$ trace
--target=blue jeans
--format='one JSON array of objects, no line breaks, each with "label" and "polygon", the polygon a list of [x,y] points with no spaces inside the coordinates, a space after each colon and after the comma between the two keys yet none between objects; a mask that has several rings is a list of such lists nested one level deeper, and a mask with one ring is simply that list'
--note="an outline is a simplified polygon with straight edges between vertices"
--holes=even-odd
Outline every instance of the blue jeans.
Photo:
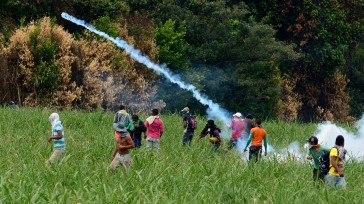
[{"label": "blue jeans", "polygon": [[344,189],[346,188],[346,184],[345,179],[346,178],[338,176],[328,173],[325,178],[326,183],[328,188],[330,188],[334,187],[338,189]]},{"label": "blue jeans", "polygon": [[134,136],[133,141],[134,139],[135,148],[140,148],[142,146],[141,141],[142,141],[141,136]]}]

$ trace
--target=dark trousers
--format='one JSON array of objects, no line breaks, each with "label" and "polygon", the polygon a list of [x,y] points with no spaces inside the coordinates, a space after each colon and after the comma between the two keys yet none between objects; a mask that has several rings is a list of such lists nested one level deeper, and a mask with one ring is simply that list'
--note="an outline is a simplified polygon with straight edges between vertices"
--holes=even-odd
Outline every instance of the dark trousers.
[{"label": "dark trousers", "polygon": [[135,148],[139,148],[143,145],[141,144],[142,142],[141,136],[135,136],[134,134],[133,140],[135,147]]},{"label": "dark trousers", "polygon": [[228,150],[233,149],[231,148],[236,148],[238,141],[238,139],[230,139],[229,143],[228,144]]},{"label": "dark trousers", "polygon": [[183,134],[183,140],[182,140],[184,147],[188,142],[188,145],[191,145],[192,140],[194,133],[193,131],[188,131]]},{"label": "dark trousers", "polygon": [[318,169],[315,169],[314,167],[313,172],[313,180],[315,181],[319,180],[324,182],[325,174],[321,173],[322,172]]},{"label": "dark trousers", "polygon": [[219,146],[220,148],[221,143],[211,143],[211,147],[210,151],[215,151],[215,152],[219,151]]},{"label": "dark trousers", "polygon": [[262,146],[251,146],[249,149],[249,161],[253,159],[256,161],[254,162],[257,162],[261,156],[262,150]]}]

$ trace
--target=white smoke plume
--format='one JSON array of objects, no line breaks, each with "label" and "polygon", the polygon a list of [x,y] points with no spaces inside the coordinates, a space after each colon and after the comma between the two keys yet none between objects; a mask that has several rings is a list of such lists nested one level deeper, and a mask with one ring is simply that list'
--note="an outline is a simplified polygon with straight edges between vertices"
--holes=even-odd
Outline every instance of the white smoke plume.
[{"label": "white smoke plume", "polygon": [[348,152],[350,158],[355,159],[363,160],[364,158],[364,117],[362,116],[360,120],[356,122],[355,126],[357,131],[355,133],[349,131],[330,122],[326,122],[319,124],[317,130],[315,134],[319,141],[319,143],[324,145],[328,147],[333,147],[335,144],[335,140],[338,135],[344,136],[345,141],[344,145]]},{"label": "white smoke plume", "polygon": [[201,93],[196,87],[191,84],[186,83],[181,80],[179,76],[174,74],[164,65],[159,65],[151,61],[147,56],[143,56],[139,50],[130,45],[125,41],[117,37],[115,38],[111,37],[104,32],[98,30],[91,25],[85,22],[84,20],[78,19],[64,12],[60,15],[65,19],[83,27],[94,33],[107,39],[112,42],[118,47],[124,49],[126,53],[130,55],[131,58],[146,66],[150,69],[154,70],[157,74],[162,75],[166,78],[171,82],[178,85],[181,88],[192,92],[194,97],[201,103],[209,107],[207,111],[209,118],[219,119],[224,124],[229,122],[228,111],[222,108],[216,103],[215,103],[210,99]]}]

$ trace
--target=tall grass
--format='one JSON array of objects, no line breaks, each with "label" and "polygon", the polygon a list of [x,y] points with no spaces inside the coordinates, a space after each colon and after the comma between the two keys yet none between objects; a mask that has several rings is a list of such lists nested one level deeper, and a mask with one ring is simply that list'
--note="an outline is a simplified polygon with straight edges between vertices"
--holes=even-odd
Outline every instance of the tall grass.
[{"label": "tall grass", "polygon": [[[197,117],[199,126],[191,147],[182,147],[182,119],[177,115],[162,115],[161,117],[165,124],[165,133],[162,138],[160,151],[146,151],[144,140],[142,149],[131,151],[133,162],[130,170],[127,174],[120,168],[115,172],[108,172],[107,168],[111,161],[111,155],[115,144],[112,127],[113,112],[98,112],[64,111],[58,112],[65,128],[67,151],[66,157],[60,162],[46,169],[44,162],[51,155],[52,145],[47,142],[51,129],[48,117],[52,111],[48,109],[30,109],[24,108],[17,110],[0,108],[0,203],[165,203],[363,203],[364,166],[362,162],[353,161],[346,163],[345,174],[348,185],[345,191],[328,190],[323,186],[314,186],[311,177],[311,167],[306,163],[288,159],[284,163],[274,159],[266,159],[254,165],[250,165],[235,152],[221,153],[210,152],[208,140],[204,138],[199,144],[194,141],[205,124],[204,118]],[[263,124],[269,135],[269,142],[276,147],[283,148],[293,141],[298,141],[302,146],[304,139],[315,132],[315,124],[273,122]],[[225,141],[221,149],[226,149],[227,141]]]}]

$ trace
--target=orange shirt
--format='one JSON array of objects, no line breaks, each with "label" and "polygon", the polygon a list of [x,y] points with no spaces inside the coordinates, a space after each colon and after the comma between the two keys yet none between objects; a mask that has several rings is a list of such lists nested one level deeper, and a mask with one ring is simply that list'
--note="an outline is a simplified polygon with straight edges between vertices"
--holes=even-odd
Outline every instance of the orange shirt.
[{"label": "orange shirt", "polygon": [[259,127],[256,127],[251,129],[250,133],[253,134],[251,146],[262,146],[262,142],[264,138],[267,134],[265,130],[263,128]]}]

